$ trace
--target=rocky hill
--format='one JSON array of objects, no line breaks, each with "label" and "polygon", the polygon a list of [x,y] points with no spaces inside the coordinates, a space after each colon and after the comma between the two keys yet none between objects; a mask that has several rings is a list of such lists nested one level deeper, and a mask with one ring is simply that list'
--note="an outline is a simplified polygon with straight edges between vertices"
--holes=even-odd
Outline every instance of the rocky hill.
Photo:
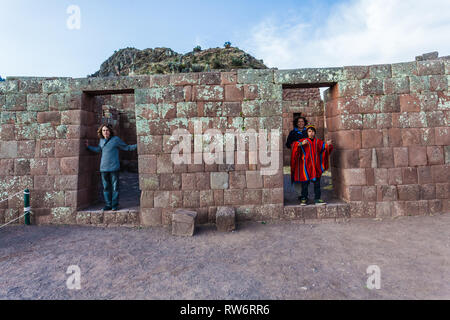
[{"label": "rocky hill", "polygon": [[184,54],[180,54],[169,48],[158,48],[141,50],[134,48],[127,48],[117,51],[101,65],[100,70],[90,76],[91,77],[123,76],[147,74],[162,74],[192,72],[199,72],[215,70],[227,71],[233,69],[267,69],[262,60],[258,60],[249,54],[238,48],[229,46],[228,48],[212,48],[204,50],[197,46],[192,52]]}]

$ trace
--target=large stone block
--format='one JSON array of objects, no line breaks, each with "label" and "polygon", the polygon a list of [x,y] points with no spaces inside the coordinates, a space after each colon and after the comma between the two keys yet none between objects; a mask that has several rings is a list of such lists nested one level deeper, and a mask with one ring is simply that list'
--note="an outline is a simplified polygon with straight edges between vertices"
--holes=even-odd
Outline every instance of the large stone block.
[{"label": "large stone block", "polygon": [[70,78],[58,78],[60,79],[55,79],[43,81],[42,84],[42,91],[45,93],[49,93],[68,92],[70,89]]},{"label": "large stone block", "polygon": [[344,69],[344,77],[348,80],[359,80],[363,79],[367,77],[369,72],[369,67],[367,66],[345,66]]},{"label": "large stone block", "polygon": [[16,158],[17,157],[18,147],[18,142],[16,141],[0,141],[0,159]]},{"label": "large stone block", "polygon": [[57,224],[75,224],[76,222],[76,211],[74,208],[64,207],[55,207],[51,209],[52,221],[52,223]]},{"label": "large stone block", "polygon": [[159,189],[159,175],[155,174],[140,174],[139,177],[139,189],[142,190],[150,191]]},{"label": "large stone block", "polygon": [[416,62],[406,62],[402,63],[396,63],[391,65],[392,75],[393,78],[402,77],[416,76],[417,74],[417,66]]},{"label": "large stone block", "polygon": [[240,84],[248,84],[269,83],[273,83],[274,81],[274,70],[269,69],[257,70],[243,69],[241,69],[237,71],[237,82]]},{"label": "large stone block", "polygon": [[274,70],[274,82],[278,84],[319,84],[328,85],[336,83],[345,80],[344,72],[344,68],[307,68],[303,69],[283,70]]},{"label": "large stone block", "polygon": [[223,86],[215,85],[202,85],[200,86],[195,86],[194,89],[194,96],[195,100],[200,101],[223,101],[224,99],[224,90]]},{"label": "large stone block", "polygon": [[450,128],[448,127],[438,127],[433,129],[435,129],[435,139],[436,145],[442,145],[446,146],[450,145]]},{"label": "large stone block", "polygon": [[5,100],[5,102],[2,108],[2,111],[23,111],[27,109],[27,95],[25,94],[19,93],[21,94],[10,94],[6,95]]},{"label": "large stone block", "polygon": [[162,208],[141,208],[140,215],[140,220],[142,225],[145,226],[158,226],[162,224]]},{"label": "large stone block", "polygon": [[383,95],[384,93],[383,79],[364,79],[360,81],[360,87],[361,85],[360,91],[363,96],[372,95]]},{"label": "large stone block", "polygon": [[242,101],[244,98],[244,89],[243,85],[236,85],[232,84],[234,85],[225,85],[225,100],[228,101]]},{"label": "large stone block", "polygon": [[409,153],[408,158],[408,162],[410,166],[423,166],[427,164],[427,147],[423,146],[414,146],[416,147],[412,147],[408,148]]},{"label": "large stone block", "polygon": [[55,145],[55,156],[60,158],[65,157],[74,157],[79,155],[80,149],[80,141],[75,139],[62,139],[60,140],[56,140]]},{"label": "large stone block", "polygon": [[229,183],[229,174],[226,172],[211,172],[210,177],[210,183],[211,189],[228,189]]},{"label": "large stone block", "polygon": [[6,80],[8,81],[4,81],[0,82],[0,94],[14,93],[18,92],[19,86],[19,81],[17,80]]},{"label": "large stone block", "polygon": [[363,130],[362,133],[362,148],[373,148],[382,147],[384,146],[383,139],[383,134],[382,130],[374,130],[370,129],[368,130]]},{"label": "large stone block", "polygon": [[418,74],[419,76],[434,75],[440,75],[445,73],[444,65],[443,61],[439,60],[430,60],[428,61],[418,61],[417,64]]},{"label": "large stone block", "polygon": [[235,222],[236,218],[235,209],[231,207],[218,207],[216,213],[216,226],[218,231],[223,232],[229,232],[235,230],[236,226],[235,227]]},{"label": "large stone block", "polygon": [[380,78],[382,79],[387,78],[391,78],[392,75],[391,66],[390,64],[381,64],[379,65],[373,65],[369,66],[369,78]]},{"label": "large stone block", "polygon": [[45,111],[49,110],[48,94],[28,94],[27,97],[27,110],[30,111]]},{"label": "large stone block", "polygon": [[194,211],[190,211],[182,209],[178,209],[172,215],[172,235],[181,236],[194,236],[196,218],[198,213]]},{"label": "large stone block", "polygon": [[398,198],[399,200],[412,201],[419,200],[420,198],[420,186],[418,185],[399,185],[398,187],[397,185],[398,194]]}]

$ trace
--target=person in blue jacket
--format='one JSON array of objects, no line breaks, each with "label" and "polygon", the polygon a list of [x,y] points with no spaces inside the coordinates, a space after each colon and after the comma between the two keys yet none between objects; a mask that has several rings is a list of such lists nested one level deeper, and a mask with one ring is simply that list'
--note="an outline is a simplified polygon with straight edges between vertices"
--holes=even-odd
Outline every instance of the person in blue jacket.
[{"label": "person in blue jacket", "polygon": [[133,151],[137,149],[137,145],[128,145],[118,137],[114,135],[113,129],[110,125],[102,124],[97,131],[100,141],[98,146],[89,146],[88,142],[86,139],[85,144],[88,150],[98,153],[102,152],[100,168],[104,192],[104,198],[106,205],[102,210],[117,210],[119,203],[119,172],[120,168],[119,153],[119,149],[126,151]]}]

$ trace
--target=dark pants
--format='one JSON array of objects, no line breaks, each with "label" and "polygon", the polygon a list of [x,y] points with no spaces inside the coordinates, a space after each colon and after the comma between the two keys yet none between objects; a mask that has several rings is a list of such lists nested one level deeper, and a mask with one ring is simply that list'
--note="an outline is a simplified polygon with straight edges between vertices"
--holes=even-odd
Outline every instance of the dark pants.
[{"label": "dark pants", "polygon": [[116,207],[118,206],[119,198],[119,171],[114,171],[116,172],[101,172],[102,181],[104,193],[104,198],[106,205],[107,206],[112,207]]},{"label": "dark pants", "polygon": [[[316,200],[320,199],[321,195],[320,184],[320,178],[319,178],[315,180],[317,181],[312,181],[314,184],[314,188],[315,200]],[[305,181],[307,182],[302,182],[302,186],[301,197],[303,199],[308,199],[308,186],[309,188],[310,181]]]}]

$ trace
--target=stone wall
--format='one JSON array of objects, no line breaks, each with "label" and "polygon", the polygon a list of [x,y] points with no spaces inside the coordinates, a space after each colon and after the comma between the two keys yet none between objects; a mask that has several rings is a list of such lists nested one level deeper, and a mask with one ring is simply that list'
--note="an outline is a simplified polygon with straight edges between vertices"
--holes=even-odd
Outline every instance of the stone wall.
[{"label": "stone wall", "polygon": [[333,182],[339,196],[350,204],[352,217],[378,217],[428,214],[445,211],[449,211],[450,179],[450,131],[449,127],[450,105],[450,96],[448,91],[449,71],[449,60],[436,60],[363,67],[347,67],[343,70],[347,80],[340,82],[329,90],[326,112],[329,135],[335,142],[337,149],[332,156],[332,170]]},{"label": "stone wall", "polygon": [[[89,201],[90,172],[98,166],[83,145],[85,139],[96,139],[94,130],[98,123],[94,110],[93,96],[109,94],[134,94],[141,197],[140,223],[144,225],[168,224],[170,213],[177,208],[194,208],[198,213],[199,223],[213,221],[217,206],[234,206],[238,219],[264,220],[289,218],[283,205],[283,138],[279,138],[279,148],[271,154],[279,156],[280,165],[267,175],[260,175],[266,168],[261,162],[251,163],[259,154],[246,145],[246,164],[173,164],[169,155],[176,142],[170,139],[174,129],[184,128],[193,135],[196,121],[203,123],[202,131],[212,127],[223,133],[227,130],[272,129],[286,132],[286,114],[307,107],[303,105],[291,107],[282,88],[328,86],[325,104],[325,114],[328,137],[333,139],[335,148],[331,158],[333,182],[340,198],[349,203],[351,217],[378,217],[449,212],[450,134],[449,130],[450,96],[448,89],[450,66],[448,58],[386,65],[334,68],[285,70],[240,70],[236,72],[222,72],[107,78],[72,79],[68,78],[18,78],[0,82],[1,127],[0,162],[0,199],[26,188],[31,189],[31,203],[36,223],[84,223],[76,212]],[[22,212],[21,196],[0,204],[0,222],[7,222]],[[306,110],[318,125],[324,109],[314,102]],[[316,209],[307,207],[308,217],[316,218],[321,216]],[[234,149],[234,158],[242,156]]]}]

